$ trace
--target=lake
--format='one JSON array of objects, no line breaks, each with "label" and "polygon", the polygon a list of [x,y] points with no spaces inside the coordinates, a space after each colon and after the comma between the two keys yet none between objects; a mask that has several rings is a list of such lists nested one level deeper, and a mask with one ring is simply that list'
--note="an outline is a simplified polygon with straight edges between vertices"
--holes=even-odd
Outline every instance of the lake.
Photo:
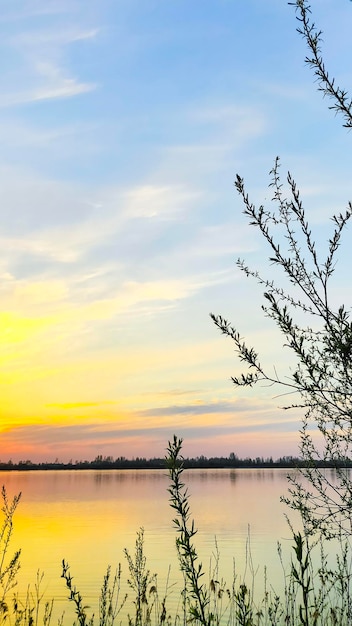
[{"label": "lake", "polygon": [[[71,614],[61,570],[62,558],[69,562],[74,581],[83,596],[85,603],[96,609],[96,604],[105,571],[109,563],[113,569],[121,562],[124,581],[129,571],[123,551],[125,547],[133,555],[137,531],[143,526],[148,569],[158,574],[159,587],[165,585],[170,565],[170,583],[180,581],[175,543],[175,532],[172,524],[173,512],[169,505],[167,489],[169,482],[166,472],[158,470],[80,470],[67,471],[51,471],[1,472],[0,481],[6,488],[9,498],[22,491],[22,497],[14,519],[13,550],[21,547],[21,568],[19,576],[19,589],[24,593],[29,583],[34,586],[37,570],[44,572],[42,589],[48,598],[55,597],[56,614]],[[292,543],[291,535],[284,513],[288,513],[287,507],[280,502],[280,496],[287,493],[287,470],[275,469],[225,469],[197,470],[185,470],[183,477],[189,491],[192,515],[199,530],[195,538],[196,547],[206,570],[214,564],[215,536],[220,553],[220,575],[231,583],[234,560],[239,577],[251,581],[247,549],[250,528],[251,557],[256,574],[256,586],[262,589],[265,565],[268,569],[268,579],[273,583],[283,576],[277,553],[277,541],[281,542],[289,564]],[[176,601],[177,591],[171,591],[171,604]]]}]

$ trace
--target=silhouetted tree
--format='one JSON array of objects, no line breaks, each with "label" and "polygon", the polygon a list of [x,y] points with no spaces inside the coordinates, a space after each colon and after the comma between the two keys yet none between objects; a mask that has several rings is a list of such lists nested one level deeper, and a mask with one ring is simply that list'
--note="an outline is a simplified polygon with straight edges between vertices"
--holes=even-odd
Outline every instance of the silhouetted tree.
[{"label": "silhouetted tree", "polygon": [[[244,212],[250,223],[258,228],[270,251],[269,262],[282,272],[283,282],[279,283],[250,268],[240,258],[237,263],[246,276],[253,278],[262,286],[264,298],[263,313],[275,322],[282,334],[284,345],[289,347],[296,357],[296,366],[288,375],[272,373],[261,364],[257,351],[243,340],[238,330],[220,315],[210,315],[221,332],[233,341],[240,360],[249,367],[245,372],[232,378],[235,385],[249,387],[261,382],[280,387],[287,392],[294,393],[295,400],[284,408],[299,407],[305,409],[300,436],[300,450],[304,463],[301,473],[308,483],[300,478],[291,478],[289,505],[300,511],[307,532],[320,531],[329,538],[341,532],[352,532],[352,485],[347,467],[352,455],[352,326],[350,314],[343,303],[336,307],[330,296],[329,285],[335,269],[336,257],[342,234],[352,214],[351,202],[343,212],[332,216],[333,227],[329,241],[327,256],[320,258],[305,212],[298,188],[291,174],[287,176],[288,196],[284,195],[277,158],[271,172],[272,208],[257,207],[250,201],[242,178],[237,175],[235,186],[243,201]],[[352,128],[352,102],[346,91],[335,85],[335,80],[330,78],[321,55],[321,33],[310,19],[311,8],[306,0],[288,3],[295,6],[299,23],[298,31],[304,38],[309,50],[306,62],[314,71],[321,92],[331,100],[330,108],[343,117],[345,127]],[[319,468],[326,462],[336,470],[332,475]]]}]

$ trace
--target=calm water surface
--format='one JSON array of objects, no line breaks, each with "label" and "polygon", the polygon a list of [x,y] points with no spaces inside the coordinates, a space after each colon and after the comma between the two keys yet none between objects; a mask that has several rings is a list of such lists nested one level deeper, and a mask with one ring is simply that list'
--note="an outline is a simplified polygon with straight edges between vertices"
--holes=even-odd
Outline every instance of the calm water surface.
[{"label": "calm water surface", "polygon": [[[26,589],[29,583],[34,584],[37,570],[44,572],[43,589],[47,597],[55,597],[57,608],[69,615],[64,582],[60,577],[62,558],[69,562],[74,581],[88,604],[94,607],[107,565],[111,565],[113,569],[120,563],[127,578],[127,566],[123,551],[125,547],[133,554],[137,530],[143,527],[145,534],[145,549],[148,567],[152,573],[157,572],[160,587],[164,584],[171,564],[171,582],[179,580],[175,542],[175,533],[172,527],[173,512],[168,503],[168,478],[163,470],[137,471],[127,470],[94,471],[69,471],[1,472],[0,480],[10,496],[22,491],[22,498],[15,516],[12,549],[22,548],[20,580],[20,589]],[[280,575],[281,570],[277,555],[277,541],[281,542],[289,560],[291,547],[290,533],[284,514],[288,510],[280,501],[280,496],[287,493],[287,470],[252,469],[220,470],[189,470],[184,472],[184,480],[189,490],[192,514],[199,530],[195,540],[203,564],[207,570],[213,558],[216,537],[220,554],[220,575],[231,582],[234,558],[238,574],[242,577],[246,569],[246,545],[250,528],[251,553],[258,580],[262,579],[265,564],[271,581]]]}]

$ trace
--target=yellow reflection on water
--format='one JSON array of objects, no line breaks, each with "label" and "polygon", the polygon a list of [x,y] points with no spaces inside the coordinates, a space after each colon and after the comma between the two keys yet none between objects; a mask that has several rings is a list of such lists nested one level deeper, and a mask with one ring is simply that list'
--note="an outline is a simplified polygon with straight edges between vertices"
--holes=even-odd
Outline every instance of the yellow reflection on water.
[{"label": "yellow reflection on water", "polygon": [[[45,571],[44,587],[47,597],[55,597],[57,612],[68,611],[67,594],[61,574],[62,558],[69,562],[74,581],[87,603],[96,609],[98,596],[106,566],[110,564],[113,569],[122,562],[125,590],[128,573],[124,547],[133,554],[137,529],[144,527],[147,564],[152,573],[157,572],[160,586],[164,585],[171,564],[171,582],[181,582],[175,546],[175,532],[172,526],[173,513],[168,504],[168,479],[164,471],[87,471],[0,472],[0,479],[6,486],[9,496],[22,490],[23,496],[15,516],[13,547],[22,549],[19,589],[26,590],[29,582],[34,583],[37,570]],[[231,583],[234,556],[238,571],[244,571],[246,563],[246,542],[250,524],[253,559],[260,569],[259,575],[262,579],[264,565],[271,567],[276,577],[280,563],[272,564],[278,540],[287,540],[289,533],[279,498],[286,488],[285,472],[266,470],[188,470],[183,475],[189,491],[191,510],[199,529],[195,542],[206,570],[214,552],[216,536],[220,552],[221,576]],[[172,590],[170,604],[178,602],[178,592]]]}]

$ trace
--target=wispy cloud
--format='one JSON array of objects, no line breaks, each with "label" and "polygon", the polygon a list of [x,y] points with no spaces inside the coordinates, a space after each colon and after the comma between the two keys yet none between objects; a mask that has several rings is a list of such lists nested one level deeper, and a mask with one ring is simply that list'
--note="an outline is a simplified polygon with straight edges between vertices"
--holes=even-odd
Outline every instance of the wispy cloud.
[{"label": "wispy cloud", "polygon": [[[29,427],[22,425],[2,431],[3,453],[14,459],[33,458],[41,460],[52,460],[57,457],[58,446],[62,454],[59,460],[68,461],[72,456],[76,459],[94,458],[96,451],[116,457],[122,455],[131,457],[131,449],[147,456],[164,456],[166,443],[173,435],[173,426],[160,424],[132,427],[123,424],[112,427],[110,423],[91,424],[82,423],[62,425],[33,425]],[[238,451],[238,445],[247,432],[247,442],[253,433],[259,433],[263,444],[274,428],[278,445],[277,456],[283,453],[280,441],[284,439],[286,446],[289,444],[291,452],[296,452],[294,448],[294,434],[297,428],[296,420],[289,419],[282,422],[269,421],[259,425],[214,424],[184,425],[178,433],[185,438],[187,451],[190,455],[198,453],[199,440],[202,442],[202,453],[228,456],[231,451]],[[263,453],[263,448],[256,441],[247,445],[249,453],[253,456]],[[216,442],[216,451],[212,447],[210,442]]]},{"label": "wispy cloud", "polygon": [[12,3],[7,5],[5,5],[0,17],[0,23],[23,21],[29,17],[38,16],[53,16],[65,13],[70,13],[74,12],[76,3],[75,0],[25,0],[18,9],[14,8]]},{"label": "wispy cloud", "polygon": [[[9,265],[16,264],[23,255],[29,256],[35,259],[36,257],[64,264],[76,264],[83,260],[88,261],[99,248],[103,249],[114,243],[116,247],[115,260],[110,262],[115,266],[130,260],[133,248],[133,257],[138,258],[139,251],[159,238],[161,242],[163,229],[172,228],[173,219],[183,219],[199,199],[199,194],[192,189],[176,185],[160,186],[156,185],[142,186],[137,185],[130,189],[108,187],[95,190],[90,194],[78,187],[45,180],[24,174],[14,190],[11,182],[20,174],[6,170],[0,178],[3,184],[3,196],[6,200],[7,212],[13,211],[17,217],[14,223],[7,223],[12,232],[6,232],[6,224],[0,237],[2,256],[6,255]],[[97,273],[97,264],[95,260],[92,271]]]},{"label": "wispy cloud", "polygon": [[236,410],[236,402],[216,402],[209,404],[201,402],[192,404],[156,407],[141,411],[140,415],[153,416],[172,416],[188,414],[189,415],[206,415],[216,413],[230,413],[234,414]]},{"label": "wispy cloud", "polygon": [[108,405],[113,405],[117,403],[116,401],[100,401],[98,402],[77,402],[55,403],[49,403],[45,405],[49,408],[55,408],[67,410],[71,410],[85,408],[83,409],[94,407],[92,408]]},{"label": "wispy cloud", "polygon": [[78,83],[75,79],[62,77],[61,79],[57,80],[55,84],[51,83],[44,86],[35,88],[31,90],[16,93],[0,94],[0,107],[4,108],[43,101],[69,98],[91,92],[96,89],[96,85],[87,83]]},{"label": "wispy cloud", "polygon": [[13,72],[13,79],[4,79],[0,93],[0,107],[5,108],[38,102],[70,98],[96,90],[97,85],[92,82],[83,81],[72,75],[67,59],[66,48],[79,42],[94,40],[99,32],[97,28],[90,28],[86,29],[53,25],[49,28],[43,25],[42,29],[34,30],[20,30],[5,38],[5,43],[8,47],[11,54],[15,51],[18,58],[17,65]]},{"label": "wispy cloud", "polygon": [[238,142],[248,142],[251,138],[263,135],[268,128],[268,122],[263,111],[258,107],[254,105],[248,106],[235,106],[231,104],[218,103],[214,102],[208,106],[203,106],[189,112],[189,117],[195,125],[210,127],[216,134],[218,138],[227,139],[226,144],[233,148],[238,146]]},{"label": "wispy cloud", "polygon": [[62,29],[56,30],[52,29],[48,30],[44,28],[41,30],[34,30],[21,32],[10,38],[10,42],[13,46],[28,47],[32,50],[34,48],[42,49],[43,46],[51,48],[58,46],[66,45],[80,41],[95,39],[100,32],[100,28],[93,28],[85,30],[70,27],[64,30]]}]

